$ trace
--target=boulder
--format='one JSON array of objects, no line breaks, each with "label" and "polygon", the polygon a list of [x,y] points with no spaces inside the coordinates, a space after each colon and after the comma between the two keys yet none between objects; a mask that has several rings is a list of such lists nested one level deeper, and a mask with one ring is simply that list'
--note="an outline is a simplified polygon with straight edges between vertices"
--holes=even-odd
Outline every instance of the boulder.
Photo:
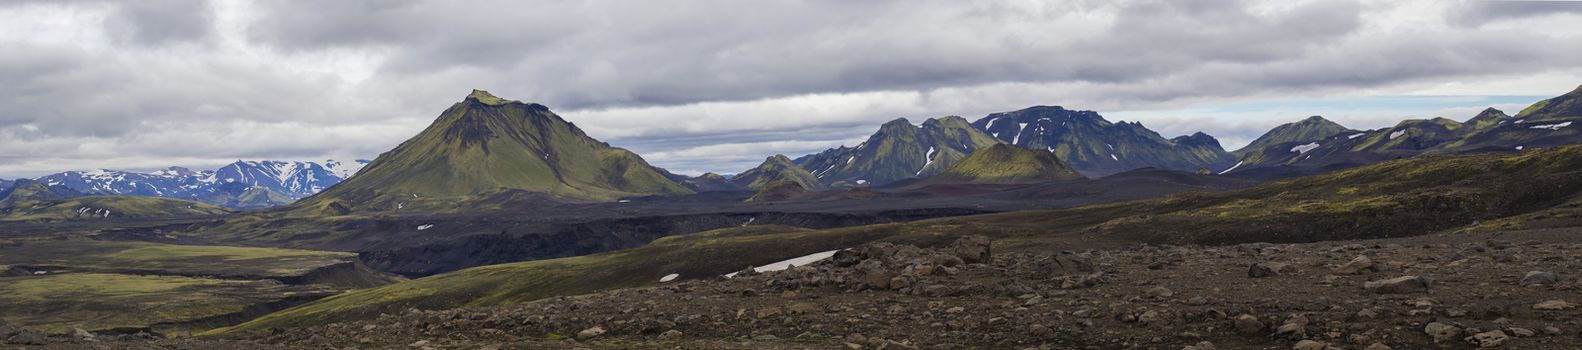
[{"label": "boulder", "polygon": [[979,235],[972,235],[958,239],[951,245],[950,250],[952,252],[965,263],[986,263],[991,261],[991,254],[990,241],[987,236]]}]

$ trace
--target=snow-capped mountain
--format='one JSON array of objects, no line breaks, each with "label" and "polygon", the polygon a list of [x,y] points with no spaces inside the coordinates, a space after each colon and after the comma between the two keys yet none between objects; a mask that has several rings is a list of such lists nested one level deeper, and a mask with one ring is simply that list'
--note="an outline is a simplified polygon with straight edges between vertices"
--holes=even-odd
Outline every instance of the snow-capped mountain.
[{"label": "snow-capped mountain", "polygon": [[321,162],[238,161],[215,170],[196,171],[180,167],[172,167],[152,172],[136,172],[111,170],[71,171],[44,176],[36,180],[52,187],[64,187],[86,194],[125,195],[178,198],[237,208],[255,208],[282,205],[319,192],[356,173],[368,160],[348,162],[328,160]]}]

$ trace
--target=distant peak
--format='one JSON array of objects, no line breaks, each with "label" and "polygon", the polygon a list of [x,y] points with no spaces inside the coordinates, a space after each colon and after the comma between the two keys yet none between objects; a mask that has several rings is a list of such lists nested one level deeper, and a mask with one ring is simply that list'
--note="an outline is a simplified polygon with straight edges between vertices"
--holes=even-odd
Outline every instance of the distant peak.
[{"label": "distant peak", "polygon": [[887,122],[882,125],[884,126],[912,126],[911,122],[906,118],[898,118]]},{"label": "distant peak", "polygon": [[493,105],[495,106],[521,102],[519,101],[504,99],[496,96],[484,90],[475,89],[465,98],[469,100],[474,100],[487,105]]},{"label": "distant peak", "polygon": [[1321,116],[1317,115],[1314,115],[1309,117],[1302,120],[1302,122],[1328,122],[1330,121]]}]

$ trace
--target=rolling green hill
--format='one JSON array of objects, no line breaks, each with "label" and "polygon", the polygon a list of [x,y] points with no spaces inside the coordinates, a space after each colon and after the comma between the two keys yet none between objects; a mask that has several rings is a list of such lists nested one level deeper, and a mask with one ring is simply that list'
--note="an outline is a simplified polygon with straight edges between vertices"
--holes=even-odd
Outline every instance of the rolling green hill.
[{"label": "rolling green hill", "polygon": [[607,201],[626,196],[691,193],[688,189],[670,180],[636,154],[595,140],[542,105],[503,99],[476,89],[464,100],[447,109],[427,129],[372,161],[355,176],[292,206],[294,210],[308,210],[313,213],[386,212],[403,209],[437,211],[456,210],[457,204],[491,193],[512,190],[549,194],[575,200]]},{"label": "rolling green hill", "polygon": [[797,158],[794,162],[814,175],[824,184],[839,186],[862,185],[878,185],[910,178],[925,178],[937,174],[977,149],[1000,143],[991,136],[974,128],[962,117],[951,116],[925,120],[921,126],[914,125],[904,118],[893,120],[882,125],[880,130],[854,148],[841,147]]},{"label": "rolling green hill", "polygon": [[1320,116],[1313,116],[1297,122],[1282,124],[1272,129],[1242,148],[1231,153],[1239,158],[1253,151],[1259,150],[1274,144],[1291,143],[1303,143],[1323,140],[1336,135],[1354,131]]},{"label": "rolling green hill", "polygon": [[1006,144],[998,144],[975,151],[964,159],[927,181],[937,182],[1004,184],[1036,183],[1061,180],[1082,179],[1082,175],[1073,170],[1051,152],[1027,149]]},{"label": "rolling green hill", "polygon": [[786,156],[778,154],[767,158],[761,165],[754,168],[740,173],[729,181],[737,187],[760,190],[775,182],[784,181],[791,181],[806,189],[819,189],[825,186],[811,173],[795,164]]}]

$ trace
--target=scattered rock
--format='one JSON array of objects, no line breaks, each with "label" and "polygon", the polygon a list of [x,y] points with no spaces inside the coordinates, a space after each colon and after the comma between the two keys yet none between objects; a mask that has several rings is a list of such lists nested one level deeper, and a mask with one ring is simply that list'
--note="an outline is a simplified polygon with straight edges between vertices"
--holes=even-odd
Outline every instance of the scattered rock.
[{"label": "scattered rock", "polygon": [[1181,350],[1217,350],[1217,347],[1212,343],[1207,341],[1203,341],[1194,345],[1188,346]]},{"label": "scattered rock", "polygon": [[1498,330],[1479,333],[1465,338],[1465,340],[1475,346],[1482,348],[1491,348],[1500,347],[1510,339],[1504,332]]},{"label": "scattered rock", "polygon": [[1391,347],[1379,342],[1375,342],[1362,349],[1365,350],[1393,350]]},{"label": "scattered rock", "polygon": [[1426,293],[1432,284],[1431,280],[1418,276],[1403,276],[1385,280],[1364,282],[1364,289],[1379,294],[1399,294]]}]

